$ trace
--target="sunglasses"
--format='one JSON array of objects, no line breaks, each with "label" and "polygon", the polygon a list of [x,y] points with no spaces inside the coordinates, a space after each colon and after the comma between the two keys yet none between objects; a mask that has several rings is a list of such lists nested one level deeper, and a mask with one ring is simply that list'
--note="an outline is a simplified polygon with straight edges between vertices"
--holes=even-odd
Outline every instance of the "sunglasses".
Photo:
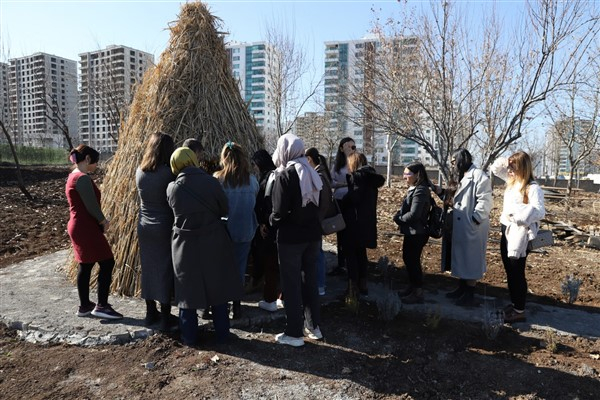
[{"label": "sunglasses", "polygon": [[407,177],[414,176],[414,173],[410,172],[408,173],[403,173],[403,176]]}]

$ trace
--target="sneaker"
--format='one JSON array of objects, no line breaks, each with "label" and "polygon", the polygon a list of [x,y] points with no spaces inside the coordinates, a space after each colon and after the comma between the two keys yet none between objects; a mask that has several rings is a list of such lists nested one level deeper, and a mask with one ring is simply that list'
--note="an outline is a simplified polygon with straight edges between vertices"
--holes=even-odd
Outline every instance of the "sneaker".
[{"label": "sneaker", "polygon": [[108,319],[119,319],[123,318],[123,315],[114,310],[110,304],[106,304],[105,306],[96,305],[95,309],[90,313],[94,316],[99,318]]},{"label": "sneaker", "polygon": [[326,294],[325,287],[318,287],[318,293],[320,296],[324,296]]},{"label": "sneaker", "polygon": [[258,302],[258,307],[266,311],[273,312],[277,311],[278,309],[277,305],[277,301],[271,302],[267,302],[263,300],[262,300]]},{"label": "sneaker", "polygon": [[319,340],[323,338],[323,336],[320,330],[319,326],[317,326],[317,327],[313,329],[306,327],[304,329],[304,334],[310,339],[315,340]]},{"label": "sneaker", "polygon": [[277,308],[280,309],[281,309],[285,307],[284,305],[284,301],[280,300],[282,299],[278,299],[276,300]]},{"label": "sneaker", "polygon": [[275,336],[275,341],[280,344],[284,344],[289,345],[293,347],[300,347],[304,345],[304,340],[302,337],[298,338],[289,336],[284,333],[280,333]]},{"label": "sneaker", "polygon": [[92,302],[89,302],[89,304],[85,306],[79,306],[78,310],[76,314],[77,316],[82,317],[89,316],[95,308],[96,304]]},{"label": "sneaker", "polygon": [[506,313],[505,312],[504,318],[504,322],[509,324],[512,323],[525,322],[526,320],[526,316],[524,311],[522,312],[517,312],[513,307],[513,309]]}]

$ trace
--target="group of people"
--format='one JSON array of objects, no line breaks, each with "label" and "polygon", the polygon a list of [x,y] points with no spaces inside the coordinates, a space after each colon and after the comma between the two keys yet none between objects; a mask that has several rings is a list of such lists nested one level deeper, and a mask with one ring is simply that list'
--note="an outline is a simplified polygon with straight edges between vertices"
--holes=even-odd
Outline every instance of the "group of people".
[{"label": "group of people", "polygon": [[[424,303],[423,276],[421,261],[422,251],[428,240],[427,226],[433,191],[443,202],[445,211],[445,230],[442,239],[441,271],[448,271],[459,280],[457,288],[445,295],[459,306],[473,307],[479,304],[475,294],[476,284],[486,272],[486,253],[490,222],[489,218],[493,203],[491,180],[484,171],[474,165],[471,154],[465,149],[458,149],[451,157],[452,176],[446,188],[435,185],[430,181],[423,165],[417,162],[407,165],[402,175],[409,189],[400,209],[394,218],[404,236],[403,247],[403,258],[409,281],[408,287],[399,293],[404,304]],[[545,214],[543,191],[534,179],[532,163],[528,153],[519,151],[507,158],[499,157],[491,167],[492,173],[506,181],[503,209],[500,219],[502,233],[500,251],[506,273],[511,303],[503,309],[505,322],[510,323],[526,321],[525,308],[527,289],[525,270],[529,241],[537,235],[540,222]]]},{"label": "group of people", "polygon": [[[322,339],[319,295],[325,294],[325,259],[322,247],[322,220],[341,211],[346,227],[337,233],[338,263],[333,274],[347,269],[349,296],[367,296],[367,249],[377,246],[377,192],[385,181],[356,149],[354,139],[344,137],[339,144],[333,168],[329,171],[326,160],[315,148],[305,149],[303,141],[292,133],[281,136],[272,155],[262,148],[250,157],[238,143],[228,142],[222,147],[218,171],[207,171],[203,146],[197,139],[188,139],[177,149],[171,135],[157,132],[149,137],[136,177],[140,208],[137,228],[141,260],[141,291],[146,303],[145,324],[150,325],[158,322],[160,331],[169,331],[178,326],[183,344],[197,344],[198,310],[204,310],[204,317],[213,319],[217,341],[226,342],[229,337],[229,302],[235,318],[239,317],[249,255],[255,267],[262,271],[265,283],[260,308],[270,312],[285,307],[286,323],[285,331],[275,336],[276,342],[296,347],[304,345],[304,337]],[[407,164],[403,176],[409,189],[394,220],[404,235],[403,258],[408,274],[408,288],[399,294],[406,304],[422,303],[424,299],[421,254],[428,240],[427,226],[433,191],[445,204],[447,228],[442,241],[442,268],[459,279],[458,288],[446,295],[461,306],[476,306],[475,286],[486,270],[486,250],[492,204],[491,182],[487,175],[473,164],[471,154],[465,149],[460,149],[452,155],[453,180],[444,188],[432,184],[422,163]],[[113,319],[123,318],[108,302],[114,257],[104,234],[110,227],[110,222],[101,211],[100,192],[88,174],[96,169],[100,154],[89,146],[81,145],[71,151],[69,158],[75,166],[67,181],[66,194],[70,208],[69,233],[78,267],[77,284],[80,301],[77,315]],[[519,151],[507,159],[498,159],[491,168],[493,172],[507,181],[502,217],[502,259],[506,270],[511,302],[504,310],[506,322],[524,321],[525,315],[527,241],[536,236],[540,219],[544,217],[543,193],[534,180],[530,157]],[[89,300],[89,286],[92,267],[97,262],[99,266],[97,304]],[[170,313],[173,300],[179,309],[178,318]]]}]

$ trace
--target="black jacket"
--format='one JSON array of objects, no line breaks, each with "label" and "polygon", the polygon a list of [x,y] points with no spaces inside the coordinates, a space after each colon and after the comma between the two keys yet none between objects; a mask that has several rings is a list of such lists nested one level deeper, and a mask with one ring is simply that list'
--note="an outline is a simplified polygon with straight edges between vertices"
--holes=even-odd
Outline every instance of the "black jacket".
[{"label": "black jacket", "polygon": [[343,211],[344,217],[347,227],[350,243],[368,248],[376,248],[377,244],[377,206],[378,188],[382,187],[385,182],[385,178],[381,175],[377,174],[373,167],[369,166],[363,166],[350,175],[347,175],[348,188],[348,192],[343,199]]},{"label": "black jacket", "polygon": [[319,216],[319,206],[309,202],[305,207],[302,207],[302,198],[299,177],[293,165],[276,174],[271,197],[273,208],[270,218],[271,226],[278,228],[277,237],[277,242],[291,244],[303,243],[321,240],[321,228]]},{"label": "black jacket", "polygon": [[431,203],[431,195],[429,187],[424,184],[416,187],[408,191],[407,195],[402,204],[401,208],[394,217],[394,222],[399,225],[401,234],[410,235],[425,234],[428,221],[428,216]]}]

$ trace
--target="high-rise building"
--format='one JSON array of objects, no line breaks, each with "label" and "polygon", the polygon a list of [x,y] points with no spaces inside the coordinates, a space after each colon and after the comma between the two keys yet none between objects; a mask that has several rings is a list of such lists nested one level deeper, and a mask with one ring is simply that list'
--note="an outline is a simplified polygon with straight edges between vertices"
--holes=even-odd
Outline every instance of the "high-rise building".
[{"label": "high-rise building", "polygon": [[[9,123],[9,85],[8,87],[9,65],[6,63],[0,63],[0,118],[5,126]],[[5,141],[4,135],[0,133],[0,141]]]},{"label": "high-rise building", "polygon": [[154,63],[154,55],[124,46],[111,45],[104,49],[80,54],[80,83],[79,108],[80,134],[82,142],[89,145],[101,152],[112,153],[116,151],[119,132],[125,111],[131,102],[136,85],[140,83],[144,73]]},{"label": "high-rise building", "polygon": [[[386,164],[388,157],[385,144],[388,139],[385,134],[377,125],[375,119],[377,114],[366,105],[353,104],[353,92],[357,90],[372,90],[377,93],[377,79],[367,65],[375,65],[380,45],[379,41],[373,37],[364,39],[341,41],[331,41],[325,42],[325,62],[324,93],[325,115],[328,122],[327,127],[329,136],[339,139],[346,137],[353,138],[358,149],[366,155],[368,159],[376,164]],[[432,158],[418,145],[414,141],[400,138],[393,148],[393,163],[406,164],[418,159],[428,166],[432,164]],[[401,45],[405,48],[415,48],[417,42],[413,40],[407,41]]]},{"label": "high-rise building", "polygon": [[231,68],[234,78],[238,80],[241,94],[243,99],[249,106],[249,112],[255,119],[258,129],[267,139],[276,134],[276,117],[272,100],[272,87],[271,76],[273,76],[270,64],[269,49],[266,42],[256,42],[250,43],[230,42],[226,47]]},{"label": "high-rise building", "polygon": [[77,137],[77,67],[75,61],[44,53],[36,53],[25,57],[10,59],[9,75],[8,79],[11,134],[14,144],[41,147],[52,147],[56,148],[67,147],[67,143],[63,130],[68,129],[68,133],[73,137]]}]

